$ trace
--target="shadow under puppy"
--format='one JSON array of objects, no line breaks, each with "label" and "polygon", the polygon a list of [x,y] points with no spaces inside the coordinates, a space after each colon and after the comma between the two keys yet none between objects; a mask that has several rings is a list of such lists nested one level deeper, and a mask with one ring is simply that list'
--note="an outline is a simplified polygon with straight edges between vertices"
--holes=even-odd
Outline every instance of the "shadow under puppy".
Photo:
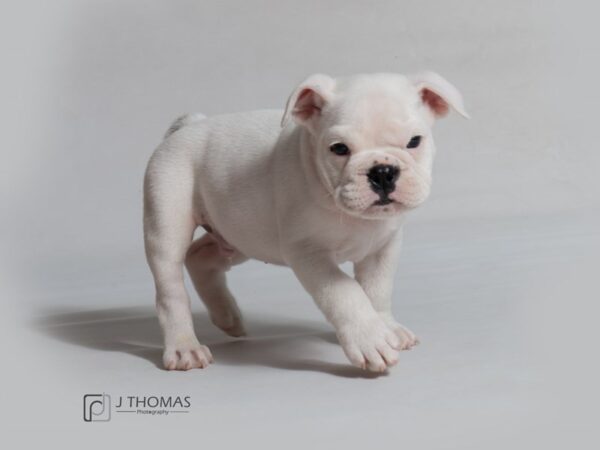
[{"label": "shadow under puppy", "polygon": [[[147,259],[155,280],[157,311],[164,337],[163,363],[167,369],[205,368],[213,361],[209,349],[198,341],[193,328],[189,297],[184,285],[183,270],[184,263],[215,324],[233,337],[245,334],[238,306],[227,286],[224,272],[250,258],[290,267],[332,325],[348,359],[357,367],[380,372],[397,363],[399,351],[419,343],[414,334],[395,320],[391,312],[391,293],[405,214],[423,202],[430,193],[432,163],[435,151],[431,125],[452,108],[467,117],[459,91],[439,75],[430,72],[412,77],[385,73],[360,75],[337,79],[321,74],[310,76],[293,91],[284,111],[264,110],[210,117],[197,114],[181,117],[173,124],[148,163],[144,186],[144,231]],[[354,263],[354,279],[343,272],[338,266],[347,261]],[[209,232],[192,243],[194,230],[201,225]]]}]

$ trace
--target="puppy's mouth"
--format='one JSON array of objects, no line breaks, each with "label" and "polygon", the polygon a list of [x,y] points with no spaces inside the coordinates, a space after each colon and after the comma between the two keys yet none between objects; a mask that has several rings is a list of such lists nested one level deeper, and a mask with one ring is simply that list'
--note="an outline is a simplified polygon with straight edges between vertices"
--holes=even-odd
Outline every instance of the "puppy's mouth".
[{"label": "puppy's mouth", "polygon": [[381,198],[373,202],[363,213],[369,214],[392,213],[397,213],[403,211],[408,208],[403,203],[397,200],[387,197]]},{"label": "puppy's mouth", "polygon": [[386,196],[387,197],[382,197],[373,203],[373,205],[382,206],[388,205],[395,202],[395,201]]},{"label": "puppy's mouth", "polygon": [[339,191],[333,196],[335,200],[336,205],[347,213],[353,216],[370,219],[378,219],[392,216],[401,212],[405,209],[402,202],[387,195],[377,195],[373,192],[369,190],[357,190],[352,187]]},{"label": "puppy's mouth", "polygon": [[408,209],[401,203],[397,201],[390,199],[383,200],[379,200],[374,202],[367,208],[361,212],[361,217],[369,219],[384,219],[396,216],[402,213]]}]

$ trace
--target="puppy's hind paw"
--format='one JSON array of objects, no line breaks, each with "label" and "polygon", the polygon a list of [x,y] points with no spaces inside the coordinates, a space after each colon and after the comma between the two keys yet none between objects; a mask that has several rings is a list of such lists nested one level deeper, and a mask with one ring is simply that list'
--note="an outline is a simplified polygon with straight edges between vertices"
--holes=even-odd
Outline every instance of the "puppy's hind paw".
[{"label": "puppy's hind paw", "polygon": [[218,327],[228,335],[234,337],[243,337],[247,335],[245,329],[241,320],[236,320],[232,325],[220,326]]},{"label": "puppy's hind paw", "polygon": [[199,343],[195,343],[190,345],[171,346],[167,346],[163,355],[163,361],[164,367],[168,370],[189,370],[195,368],[205,368],[213,362],[213,357],[208,347]]},{"label": "puppy's hind paw", "polygon": [[236,305],[235,307],[231,307],[224,311],[214,312],[211,313],[211,319],[214,325],[219,328],[228,335],[234,337],[241,337],[246,336],[246,333],[241,315]]}]

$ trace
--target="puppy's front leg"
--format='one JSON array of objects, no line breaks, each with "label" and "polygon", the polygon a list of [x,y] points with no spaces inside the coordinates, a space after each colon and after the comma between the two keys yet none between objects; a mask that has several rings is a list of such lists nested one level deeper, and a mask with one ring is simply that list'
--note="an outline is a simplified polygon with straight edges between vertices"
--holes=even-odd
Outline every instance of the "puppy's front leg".
[{"label": "puppy's front leg", "polygon": [[395,364],[398,359],[398,352],[401,344],[398,338],[386,324],[382,318],[373,308],[369,299],[358,282],[341,271],[328,252],[309,252],[302,250],[296,252],[290,259],[290,265],[303,286],[311,295],[330,323],[335,327],[338,338],[349,360],[356,366],[374,371],[384,371],[387,367]]},{"label": "puppy's front leg", "polygon": [[396,321],[392,313],[391,301],[394,279],[401,242],[401,232],[398,232],[390,241],[390,242],[378,251],[368,256],[354,265],[355,277],[366,294],[370,299],[374,309],[378,312],[387,325],[395,332],[401,341],[401,346],[403,350],[411,348],[418,343],[418,339],[413,332]]}]

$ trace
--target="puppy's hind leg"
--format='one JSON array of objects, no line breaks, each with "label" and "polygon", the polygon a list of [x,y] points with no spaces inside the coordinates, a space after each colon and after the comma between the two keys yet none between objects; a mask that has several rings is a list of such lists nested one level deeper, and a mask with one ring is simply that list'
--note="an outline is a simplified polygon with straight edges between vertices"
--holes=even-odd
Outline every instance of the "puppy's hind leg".
[{"label": "puppy's hind leg", "polygon": [[231,266],[244,262],[247,258],[236,251],[229,255],[224,252],[215,238],[210,234],[206,234],[193,242],[187,252],[185,263],[195,288],[201,299],[208,309],[212,322],[230,336],[237,337],[246,335],[243,324],[241,315],[235,299],[227,287],[225,273]]},{"label": "puppy's hind leg", "polygon": [[189,297],[184,285],[183,270],[184,259],[196,226],[192,211],[192,176],[184,170],[190,166],[183,164],[170,154],[163,152],[159,149],[150,160],[146,174],[144,186],[144,234],[147,259],[155,281],[157,311],[164,338],[163,362],[166,369],[187,370],[193,368],[204,368],[212,362],[212,355],[207,347],[200,344],[194,332]]}]

